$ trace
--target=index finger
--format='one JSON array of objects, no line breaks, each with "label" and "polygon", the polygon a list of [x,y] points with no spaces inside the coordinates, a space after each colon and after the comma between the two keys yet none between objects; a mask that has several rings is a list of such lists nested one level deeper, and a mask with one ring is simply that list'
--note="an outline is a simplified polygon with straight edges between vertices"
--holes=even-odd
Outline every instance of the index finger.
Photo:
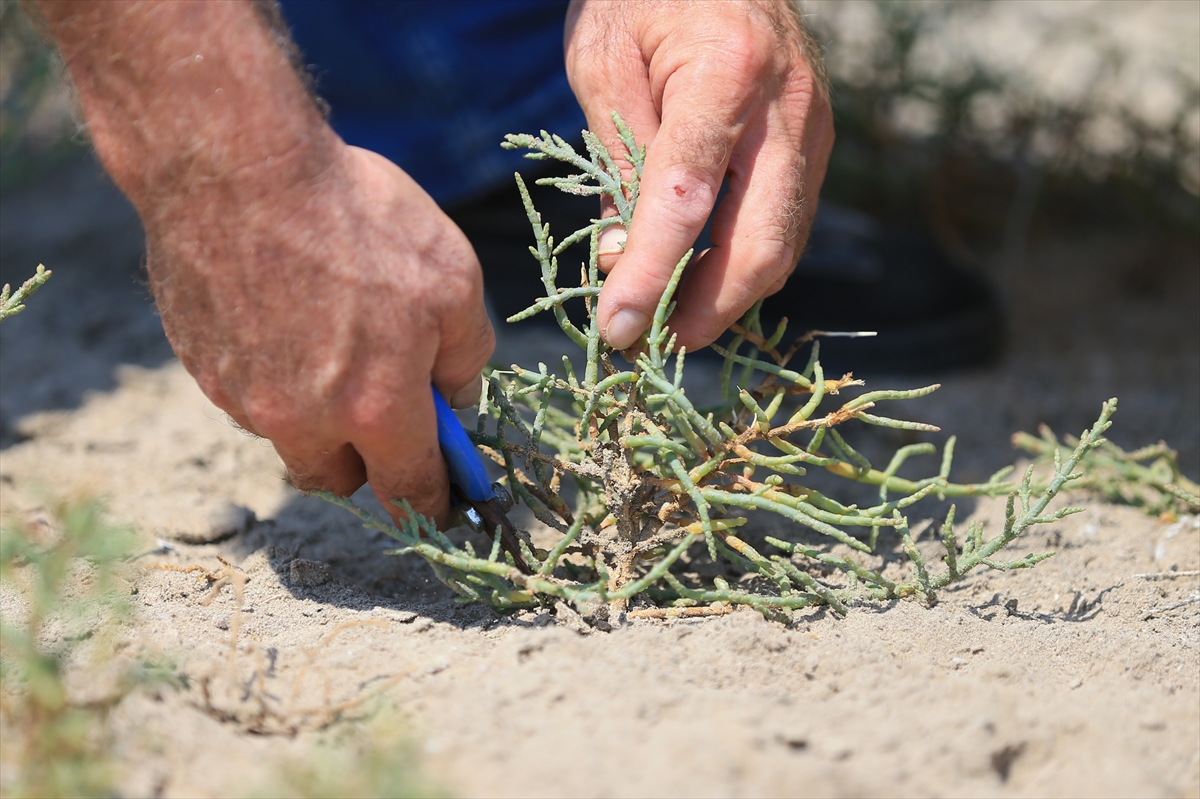
[{"label": "index finger", "polygon": [[734,146],[744,126],[741,119],[748,97],[715,97],[710,85],[694,76],[684,90],[663,101],[664,116],[653,145],[648,151],[640,187],[639,198],[622,255],[607,277],[598,305],[600,329],[606,342],[618,350],[631,346],[646,328],[677,263],[697,239],[711,213]]}]

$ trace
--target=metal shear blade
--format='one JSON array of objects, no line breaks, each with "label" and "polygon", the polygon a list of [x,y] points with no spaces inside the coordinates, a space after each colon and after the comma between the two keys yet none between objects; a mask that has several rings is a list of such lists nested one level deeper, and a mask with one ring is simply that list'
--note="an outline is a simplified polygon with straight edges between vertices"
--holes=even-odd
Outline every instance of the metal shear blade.
[{"label": "metal shear blade", "polygon": [[502,549],[511,556],[517,568],[525,574],[533,574],[522,553],[514,527],[508,518],[503,500],[511,507],[511,499],[503,488],[490,483],[480,455],[446,401],[434,387],[432,391],[437,415],[437,426],[439,442],[450,475],[452,501],[472,529],[485,534],[494,541],[498,538]]},{"label": "metal shear blade", "polygon": [[532,570],[524,559],[514,527],[502,509],[501,504],[495,499],[484,502],[475,502],[466,497],[459,485],[453,483],[451,488],[453,503],[460,511],[470,527],[477,532],[485,534],[494,541],[499,536],[501,549],[511,555],[517,568],[525,574],[533,574]]}]

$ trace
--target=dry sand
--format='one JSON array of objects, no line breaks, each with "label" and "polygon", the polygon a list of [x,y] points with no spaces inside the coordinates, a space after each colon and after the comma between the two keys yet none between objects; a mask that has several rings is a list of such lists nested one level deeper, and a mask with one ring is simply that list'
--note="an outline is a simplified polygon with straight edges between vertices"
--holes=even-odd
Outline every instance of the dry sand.
[{"label": "dry sand", "polygon": [[[121,657],[156,655],[176,663],[182,686],[133,692],[112,713],[124,794],[222,797],[278,787],[278,769],[323,762],[335,739],[369,749],[372,728],[360,706],[322,732],[308,731],[340,704],[378,693],[415,747],[419,769],[448,793],[469,795],[689,795],[1200,796],[1200,603],[1149,614],[1200,592],[1200,524],[1196,516],[1166,522],[1086,497],[1087,511],[1018,542],[1018,552],[1053,548],[1058,555],[1031,572],[977,574],[944,594],[936,607],[906,601],[854,608],[845,620],[821,610],[801,611],[788,628],[747,611],[716,619],[628,623],[606,633],[589,630],[569,609],[501,617],[484,607],[459,605],[420,560],[383,556],[387,538],[361,529],[348,513],[292,491],[271,448],[228,425],[171,356],[136,274],[141,245],[136,217],[89,163],[83,162],[0,204],[1,279],[17,282],[41,260],[56,274],[25,312],[2,327],[0,486],[3,513],[16,519],[44,516],[46,497],[87,494],[105,497],[114,515],[176,549],[140,558],[130,573],[137,613]],[[1168,439],[1194,480],[1200,465],[1200,271],[1195,243],[1127,232],[1088,232],[1035,240],[1012,281],[1012,344],[1002,363],[989,370],[942,377],[947,388],[906,411],[960,435],[958,477],[975,480],[1013,459],[1007,435],[1047,420],[1061,432],[1080,432],[1110,395],[1122,398],[1112,438],[1126,447]],[[231,585],[207,605],[208,581],[164,566],[221,568],[221,555],[246,577],[240,615]],[[528,362],[537,340],[507,337],[500,356]],[[995,527],[1003,508],[984,500],[964,508]],[[0,611],[19,614],[20,597],[5,593]],[[105,690],[103,680],[74,684],[79,695]],[[1137,575],[1172,570],[1194,574],[1152,579]]]}]

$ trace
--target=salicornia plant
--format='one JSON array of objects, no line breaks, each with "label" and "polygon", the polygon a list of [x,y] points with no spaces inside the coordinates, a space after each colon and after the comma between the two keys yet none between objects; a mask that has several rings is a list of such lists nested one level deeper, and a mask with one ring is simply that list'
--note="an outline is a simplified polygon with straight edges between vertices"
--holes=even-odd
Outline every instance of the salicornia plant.
[{"label": "salicornia plant", "polygon": [[[1064,459],[1055,451],[1050,481],[1034,484],[1032,467],[1019,482],[1005,482],[1006,469],[980,485],[950,482],[954,438],[945,442],[938,472],[918,481],[896,476],[908,458],[936,451],[930,442],[901,447],[882,470],[874,466],[847,441],[842,431],[852,421],[912,431],[936,431],[933,426],[882,416],[883,403],[929,395],[938,385],[903,391],[870,391],[839,403],[839,392],[863,384],[849,375],[827,379],[819,359],[819,339],[811,332],[785,347],[786,323],[764,331],[756,305],[734,328],[729,348],[713,347],[725,359],[721,373],[722,405],[701,409],[688,396],[683,383],[686,354],[669,330],[674,294],[692,253],[679,261],[631,366],[602,342],[594,310],[603,281],[597,265],[598,235],[608,225],[631,225],[645,152],[618,117],[614,117],[631,169],[626,175],[594,135],[585,131],[586,156],[555,135],[509,135],[504,147],[529,149],[526,158],[559,160],[575,167],[575,175],[538,180],[570,193],[610,197],[618,213],[555,240],[534,207],[519,174],[516,179],[535,237],[530,251],[540,266],[545,295],[509,321],[552,312],[565,335],[584,352],[580,370],[564,356],[561,373],[515,366],[490,374],[473,439],[504,470],[507,487],[556,536],[548,550],[535,548],[525,534],[521,546],[534,574],[522,574],[494,541],[490,553],[477,554],[469,542],[460,548],[402,502],[409,519],[399,528],[330,494],[322,496],[350,508],[370,526],[385,531],[432,564],[439,577],[464,597],[504,609],[563,599],[585,608],[649,615],[702,614],[745,604],[771,615],[812,605],[827,605],[841,615],[851,603],[914,596],[934,601],[936,591],[981,565],[1000,570],[1031,567],[1051,553],[1003,561],[1000,552],[1033,525],[1050,523],[1080,509],[1047,510],[1062,487],[1081,477],[1074,469],[1101,442],[1117,402],[1106,402],[1099,418]],[[1007,495],[1009,500],[1003,530],[988,538],[978,522],[957,529],[952,506],[941,528],[942,563],[929,563],[915,545],[907,510],[925,498]],[[844,503],[805,482],[807,469],[823,469],[843,479],[878,487],[877,502],[867,507]],[[869,565],[883,528],[892,528],[909,565],[898,575]],[[741,532],[752,510],[783,516],[790,532],[765,537],[757,549]],[[590,255],[577,285],[560,286],[558,257],[568,246],[589,241]],[[587,325],[576,326],[563,308],[566,302],[585,303]],[[793,357],[807,349],[804,365],[792,366]]]},{"label": "salicornia plant", "polygon": [[48,280],[52,273],[39,264],[34,275],[23,283],[16,291],[12,291],[9,284],[4,284],[0,291],[0,321],[19,313],[25,309],[24,302],[30,297]]}]

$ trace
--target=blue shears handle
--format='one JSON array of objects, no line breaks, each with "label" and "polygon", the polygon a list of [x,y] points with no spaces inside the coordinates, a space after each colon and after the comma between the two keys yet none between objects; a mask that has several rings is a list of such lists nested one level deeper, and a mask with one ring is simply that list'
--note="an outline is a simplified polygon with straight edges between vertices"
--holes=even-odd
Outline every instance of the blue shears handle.
[{"label": "blue shears handle", "polygon": [[446,401],[435,388],[431,387],[437,416],[437,430],[440,447],[446,462],[451,482],[459,487],[470,501],[484,503],[496,498],[479,452]]}]

